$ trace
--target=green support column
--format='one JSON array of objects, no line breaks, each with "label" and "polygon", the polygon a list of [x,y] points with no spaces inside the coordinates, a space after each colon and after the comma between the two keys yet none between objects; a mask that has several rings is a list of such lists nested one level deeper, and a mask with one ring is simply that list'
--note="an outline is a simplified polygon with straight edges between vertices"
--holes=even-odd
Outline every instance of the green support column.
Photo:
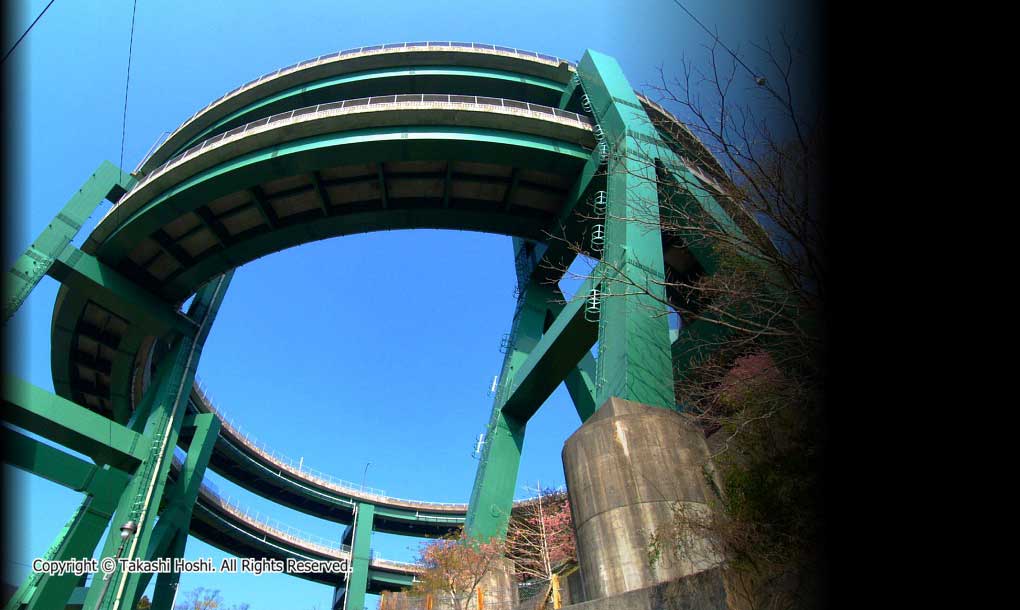
[{"label": "green support column", "polygon": [[[45,559],[62,560],[91,557],[105,530],[116,507],[117,500],[129,481],[129,475],[115,469],[105,469],[4,427],[0,438],[6,463],[87,494],[44,556]],[[5,610],[45,610],[65,607],[80,578],[74,575],[53,576],[31,573],[5,606]]]},{"label": "green support column", "polygon": [[[180,576],[179,572],[158,573],[150,610],[172,610],[173,605],[179,584]],[[166,557],[183,557],[185,551],[187,538],[187,531],[180,531],[173,535]],[[145,584],[140,589],[144,590]]]},{"label": "green support column", "polygon": [[610,151],[607,183],[608,205],[605,232],[603,299],[599,318],[599,356],[596,403],[600,405],[613,396],[663,408],[675,408],[669,329],[665,303],[663,254],[659,226],[659,208],[654,157],[647,154],[648,146],[665,148],[616,60],[588,49],[578,66],[583,87],[591,102],[595,117],[606,136]]},{"label": "green support column", "polygon": [[[596,388],[595,384],[596,362],[590,351],[586,351],[576,366],[567,373],[564,382],[575,408],[582,423],[586,421],[596,411],[595,396]],[[566,307],[559,302],[550,304],[550,312],[557,317]],[[563,294],[557,288],[556,293],[558,300],[566,300]]]},{"label": "green support column", "polygon": [[358,502],[356,516],[353,526],[353,538],[351,548],[351,572],[348,578],[345,596],[344,606],[345,610],[362,610],[365,605],[365,600],[368,584],[368,575],[371,558],[371,537],[373,526],[375,505]]},{"label": "green support column", "polygon": [[[145,433],[152,441],[149,453],[120,499],[110,532],[99,559],[118,556],[129,559],[146,557],[153,534],[153,525],[163,494],[171,464],[172,453],[184,421],[184,412],[203,346],[233,272],[228,273],[211,281],[197,293],[188,316],[200,322],[195,337],[180,336],[159,368],[167,370],[147,392],[153,392],[152,409],[145,427]],[[139,575],[116,571],[107,578],[94,582],[86,597],[86,607],[91,609],[124,610],[133,607],[141,593]],[[136,525],[136,533],[122,542],[119,529],[130,521]]]},{"label": "green support column", "polygon": [[[555,295],[549,286],[529,283],[525,289],[516,312],[497,392],[473,488],[465,525],[468,534],[483,540],[493,537],[505,538],[514,493],[527,420],[505,413],[503,407],[513,386],[516,373],[542,337],[548,307]],[[539,405],[531,405],[530,413],[537,409]]]},{"label": "green support column", "polygon": [[568,373],[564,381],[578,415],[582,423],[594,414],[597,408],[595,401],[596,388],[595,382],[596,360],[588,351],[577,366]]},{"label": "green support column", "polygon": [[105,160],[90,178],[69,201],[49,225],[17,260],[5,276],[4,297],[4,324],[14,315],[37,284],[76,235],[84,223],[104,199],[115,201],[136,183],[135,179],[109,162]]},{"label": "green support column", "polygon": [[[174,485],[166,492],[167,501],[154,528],[145,559],[151,560],[163,557],[174,558],[184,557],[193,508],[197,501],[199,490],[221,426],[219,419],[213,414],[200,414],[185,420],[185,427],[194,427],[195,431],[186,457]],[[154,610],[169,610],[180,577],[180,573],[165,573],[158,576],[152,606]],[[151,578],[151,574],[140,574],[137,589],[143,592]]]},{"label": "green support column", "polygon": [[[590,352],[586,352],[579,363],[566,376],[564,381],[582,423],[595,412],[595,380],[596,362]],[[557,266],[547,256],[553,248],[518,238],[513,238],[518,285],[525,285],[530,282],[547,284],[546,279],[538,279],[536,275],[540,269],[550,265]],[[569,209],[575,210],[578,199],[583,197],[591,182],[598,165],[593,158],[586,167],[584,174],[575,187],[570,197],[576,204]],[[557,286],[553,288],[554,298],[547,304],[548,310],[553,316],[558,316],[564,308],[565,297]],[[563,264],[565,254],[560,256],[557,263]],[[567,223],[563,221],[558,226],[563,226]],[[562,243],[556,240],[554,244]]]},{"label": "green support column", "polygon": [[597,325],[585,318],[586,302],[585,296],[591,289],[592,282],[588,281],[578,290],[578,294],[562,309],[542,335],[540,339],[530,350],[530,354],[514,371],[513,385],[503,398],[502,411],[523,421],[527,421],[577,365],[595,344],[597,337]]}]

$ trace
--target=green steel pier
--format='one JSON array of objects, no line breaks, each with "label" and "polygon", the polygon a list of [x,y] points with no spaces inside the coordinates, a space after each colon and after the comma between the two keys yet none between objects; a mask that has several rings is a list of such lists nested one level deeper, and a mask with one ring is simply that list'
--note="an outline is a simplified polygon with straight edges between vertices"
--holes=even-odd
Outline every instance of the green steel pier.
[{"label": "green steel pier", "polygon": [[[372,531],[432,537],[463,527],[478,538],[505,536],[527,423],[561,382],[566,384],[582,424],[600,417],[601,406],[619,401],[675,412],[674,377],[689,356],[685,341],[698,325],[671,336],[664,304],[679,297],[662,286],[713,272],[711,251],[647,228],[658,224],[658,199],[668,185],[688,185],[690,201],[732,228],[709,176],[721,172],[686,129],[662,107],[635,92],[615,59],[589,49],[575,62],[543,54],[487,44],[442,41],[375,45],[312,58],[245,83],[192,115],[131,172],[104,161],[10,269],[4,293],[7,321],[45,274],[62,283],[53,308],[51,340],[54,395],[8,375],[4,381],[4,459],[12,465],[85,494],[55,538],[46,558],[110,557],[141,558],[182,557],[191,535],[239,557],[350,559],[351,573],[297,575],[335,587],[335,608],[361,609],[367,593],[399,590],[413,583],[415,566],[373,556]],[[393,497],[305,469],[257,446],[222,418],[195,378],[203,347],[236,268],[262,256],[312,241],[374,231],[424,228],[478,231],[511,236],[518,283],[516,310],[469,504],[447,504]],[[133,609],[152,576],[115,572],[107,578],[32,575],[16,590],[8,610],[76,607],[110,610]],[[348,527],[340,540],[316,540],[278,523],[254,518],[202,480],[208,468],[263,498]],[[575,298],[565,301],[555,283],[576,255],[571,242],[600,263]],[[153,609],[169,609],[180,574],[157,574]],[[104,199],[113,204],[80,249],[70,242]],[[643,294],[621,289],[623,279],[648,288]],[[37,441],[19,429],[45,438],[71,451]]]}]

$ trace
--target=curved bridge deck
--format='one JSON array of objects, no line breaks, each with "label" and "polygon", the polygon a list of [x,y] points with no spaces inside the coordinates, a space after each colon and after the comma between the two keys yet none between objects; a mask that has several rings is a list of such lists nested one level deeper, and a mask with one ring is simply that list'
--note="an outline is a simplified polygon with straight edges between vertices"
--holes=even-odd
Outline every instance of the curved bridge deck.
[{"label": "curved bridge deck", "polygon": [[[347,524],[351,523],[355,502],[363,502],[375,505],[375,529],[382,532],[406,535],[439,536],[463,526],[467,508],[467,504],[447,504],[396,498],[362,491],[339,484],[335,479],[318,476],[258,447],[220,418],[224,423],[210,459],[210,468],[242,487],[292,508],[324,519]],[[202,391],[196,386],[192,391],[191,404],[197,412],[215,412]]]},{"label": "curved bridge deck", "polygon": [[[193,512],[190,530],[197,538],[237,557],[312,560],[350,559],[350,547],[312,536],[255,516],[221,497],[214,489],[203,483]],[[376,593],[386,590],[398,590],[411,584],[418,569],[414,564],[394,561],[373,556],[369,565],[369,592]],[[293,575],[323,584],[338,586],[346,576],[331,573],[293,573]],[[174,462],[174,474],[180,463]]]}]

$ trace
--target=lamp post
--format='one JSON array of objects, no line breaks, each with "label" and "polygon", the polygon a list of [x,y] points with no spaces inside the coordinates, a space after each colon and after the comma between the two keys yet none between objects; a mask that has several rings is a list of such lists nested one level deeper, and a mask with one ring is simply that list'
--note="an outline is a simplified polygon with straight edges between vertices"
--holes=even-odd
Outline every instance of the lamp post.
[{"label": "lamp post", "polygon": [[364,492],[366,478],[367,476],[367,472],[369,465],[370,467],[371,462],[367,462],[363,473],[363,478],[361,486],[361,491]]},{"label": "lamp post", "polygon": [[[132,520],[130,520],[120,527],[120,532],[121,542],[115,556],[115,560],[119,559],[126,543],[129,538],[137,532],[137,524]],[[98,610],[102,604],[110,583],[112,574],[116,571],[116,565],[114,570],[104,575],[103,579],[104,583],[103,588],[97,600],[94,610]]]}]

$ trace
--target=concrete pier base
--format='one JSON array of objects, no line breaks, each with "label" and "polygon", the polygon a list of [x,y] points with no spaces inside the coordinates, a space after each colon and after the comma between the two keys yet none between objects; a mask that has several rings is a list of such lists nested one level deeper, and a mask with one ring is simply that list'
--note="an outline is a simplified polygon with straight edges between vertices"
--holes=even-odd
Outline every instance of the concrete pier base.
[{"label": "concrete pier base", "polygon": [[[482,591],[484,608],[492,610],[509,610],[520,605],[513,562],[505,557],[495,562],[482,578],[473,592],[461,596],[461,609],[466,610],[475,610],[479,608],[477,594],[478,589]],[[425,598],[410,595],[406,592],[386,593],[380,603],[381,610],[422,610],[429,605]],[[446,594],[437,592],[431,596],[431,610],[456,610],[458,604]]]},{"label": "concrete pier base", "polygon": [[516,585],[515,572],[513,561],[504,557],[492,565],[479,584],[483,592],[485,608],[513,608],[519,604],[518,590]]},{"label": "concrete pier base", "polygon": [[673,521],[673,507],[680,503],[684,510],[708,515],[711,492],[705,476],[708,452],[701,430],[692,425],[687,416],[671,411],[613,397],[566,441],[562,454],[568,492],[576,534],[584,601],[606,598],[711,571],[712,587],[722,586],[718,570],[719,558],[711,550],[706,540],[691,531],[682,558],[663,557],[652,567],[649,558],[650,535],[658,528]]}]

